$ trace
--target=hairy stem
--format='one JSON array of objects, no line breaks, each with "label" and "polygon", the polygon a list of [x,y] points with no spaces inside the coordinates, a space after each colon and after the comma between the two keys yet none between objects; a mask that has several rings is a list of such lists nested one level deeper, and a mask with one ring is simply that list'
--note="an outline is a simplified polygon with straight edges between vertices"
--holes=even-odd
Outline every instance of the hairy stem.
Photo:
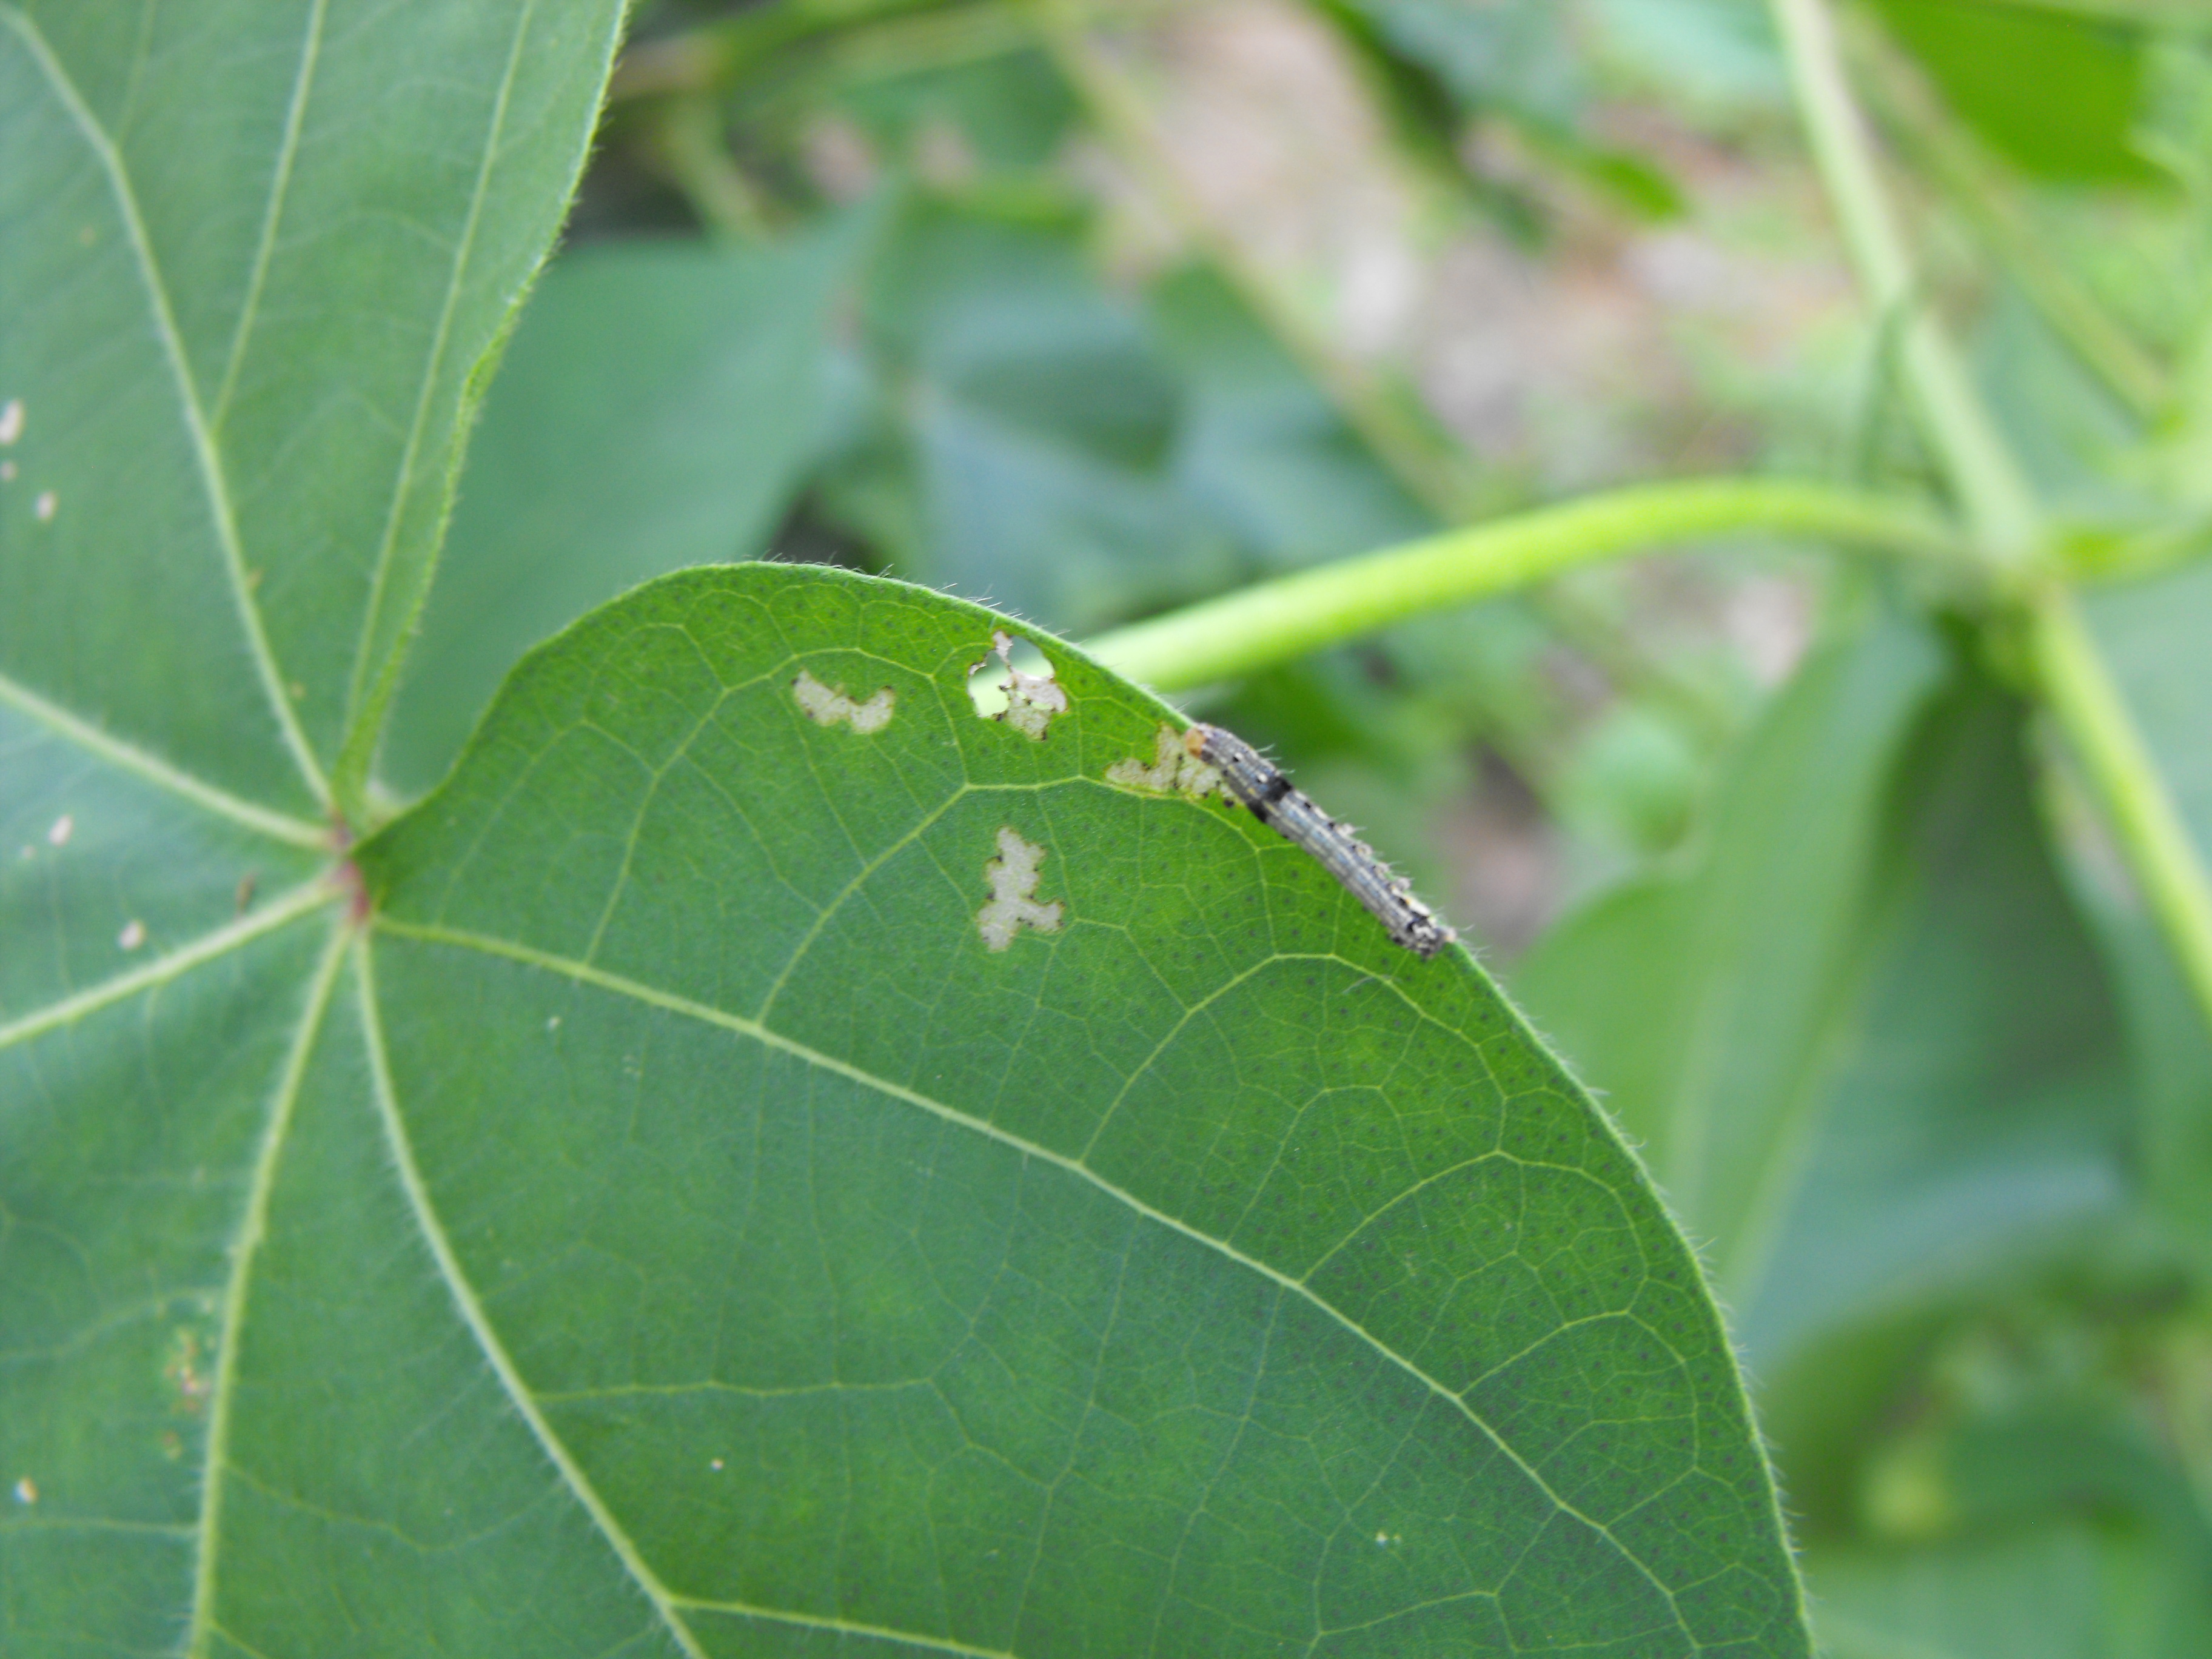
[{"label": "hairy stem", "polygon": [[1491,521],[1297,573],[1104,635],[1089,645],[1091,653],[1121,673],[1163,689],[1185,688],[1279,664],[1407,618],[1513,591],[1580,566],[1684,541],[1745,532],[1809,538],[1969,567],[1968,551],[1932,520],[1888,501],[1814,484],[1738,478],[1710,478],[1638,486]]}]

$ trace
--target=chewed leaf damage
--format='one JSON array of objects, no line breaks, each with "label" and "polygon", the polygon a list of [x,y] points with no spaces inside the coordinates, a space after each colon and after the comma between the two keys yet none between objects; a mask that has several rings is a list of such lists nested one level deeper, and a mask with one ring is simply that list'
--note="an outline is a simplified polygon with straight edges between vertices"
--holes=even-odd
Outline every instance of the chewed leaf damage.
[{"label": "chewed leaf damage", "polygon": [[896,696],[889,686],[882,687],[864,702],[857,702],[846,695],[844,686],[827,686],[804,669],[793,684],[794,700],[812,721],[826,727],[847,722],[856,733],[869,735],[887,726],[892,717]]},{"label": "chewed leaf damage", "polygon": [[1063,904],[1058,901],[1038,902],[1034,896],[1047,849],[1027,841],[1010,826],[1001,828],[996,836],[999,856],[987,862],[984,872],[992,896],[976,915],[978,930],[988,949],[996,953],[1009,949],[1018,930],[1025,926],[1042,933],[1057,933],[1062,923]]},{"label": "chewed leaf damage", "polygon": [[[1036,741],[1045,738],[1053,718],[1066,712],[1070,705],[1065,690],[1058,684],[1050,661],[1028,640],[1015,640],[1001,629],[992,635],[992,653],[999,659],[1000,669],[986,681],[976,678],[989,666],[989,656],[977,661],[969,669],[971,691],[980,717],[1001,721]],[[1018,655],[1037,663],[1042,672],[1034,672],[1017,664]]]},{"label": "chewed leaf damage", "polygon": [[1105,772],[1107,782],[1152,793],[1179,793],[1196,801],[1220,788],[1220,773],[1189,751],[1180,732],[1164,722],[1156,732],[1155,760],[1149,765],[1133,757],[1114,763]]}]

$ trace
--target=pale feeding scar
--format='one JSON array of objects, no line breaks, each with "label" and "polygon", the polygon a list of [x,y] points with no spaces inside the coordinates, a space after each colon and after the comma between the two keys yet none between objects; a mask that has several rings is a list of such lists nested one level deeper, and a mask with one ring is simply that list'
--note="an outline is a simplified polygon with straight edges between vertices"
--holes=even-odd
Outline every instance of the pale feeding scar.
[{"label": "pale feeding scar", "polygon": [[892,717],[895,696],[890,686],[880,688],[866,702],[857,702],[846,695],[842,684],[834,688],[825,685],[804,669],[792,684],[794,700],[812,721],[825,727],[847,722],[856,734],[869,735],[885,727]]},{"label": "pale feeding scar", "polygon": [[[1012,657],[1018,645],[1027,647],[1028,641],[1017,642],[1003,630],[994,631],[991,648],[1000,662],[1006,702],[1005,708],[990,713],[979,703],[978,714],[1004,722],[1034,740],[1043,740],[1053,718],[1067,711],[1069,704],[1066,691],[1057,684],[1050,661],[1037,653],[1043,665],[1043,673],[1035,676],[1015,665]],[[970,678],[988,662],[988,657],[969,667]]]},{"label": "pale feeding scar", "polygon": [[1257,817],[1316,859],[1359,902],[1384,924],[1394,941],[1425,958],[1432,957],[1457,936],[1410,891],[1410,882],[1394,874],[1349,825],[1335,821],[1291,785],[1282,771],[1249,744],[1221,727],[1194,723],[1182,738],[1188,754],[1216,769],[1231,793]]},{"label": "pale feeding scar", "polygon": [[1115,763],[1104,773],[1107,782],[1152,793],[1179,793],[1194,800],[1200,799],[1221,787],[1220,773],[1186,749],[1181,733],[1164,722],[1157,729],[1155,761],[1149,766],[1132,757]]},{"label": "pale feeding scar", "polygon": [[987,862],[984,870],[992,896],[976,915],[977,929],[990,951],[1000,953],[1010,947],[1018,929],[1024,926],[1042,933],[1058,932],[1065,909],[1060,901],[1039,903],[1033,896],[1048,850],[1027,841],[1009,825],[997,832],[998,857]]}]

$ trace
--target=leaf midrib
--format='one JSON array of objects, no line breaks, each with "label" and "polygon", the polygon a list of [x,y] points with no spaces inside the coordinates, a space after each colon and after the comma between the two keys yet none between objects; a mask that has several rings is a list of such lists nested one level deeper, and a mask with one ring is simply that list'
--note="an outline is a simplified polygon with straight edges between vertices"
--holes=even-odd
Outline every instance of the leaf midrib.
[{"label": "leaf midrib", "polygon": [[[507,939],[434,924],[404,921],[380,914],[372,920],[373,931],[400,939],[471,951],[517,963],[684,1017],[730,1030],[890,1098],[894,1098],[1079,1178],[1153,1224],[1179,1233],[1303,1300],[1459,1413],[1560,1512],[1593,1530],[1650,1585],[1694,1651],[1703,1648],[1680,1613],[1675,1595],[1647,1564],[1602,1524],[1558,1494],[1536,1468],[1468,1402],[1302,1281],[1152,1206],[1073,1158],[738,1015],[578,961]],[[453,1277],[455,1297],[475,1301],[447,1248],[439,1259]],[[537,1426],[535,1405],[516,1374],[509,1386],[524,1391],[516,1404]],[[635,1553],[610,1516],[605,1518],[620,1550]],[[424,1193],[421,1214],[426,1230],[434,1225]],[[555,1455],[566,1473],[565,1451]],[[487,1326],[480,1339],[495,1342]],[[595,1499],[591,1505],[596,1521],[601,1514]]]},{"label": "leaf midrib", "polygon": [[258,316],[258,309],[298,151],[306,109],[319,60],[327,0],[313,0],[302,40],[299,64],[295,75],[252,270],[212,409],[212,423],[218,430],[222,427]]},{"label": "leaf midrib", "polygon": [[269,1206],[293,1115],[349,941],[350,929],[335,926],[309,983],[307,996],[289,1044],[255,1157],[245,1209],[231,1249],[231,1271],[225,1291],[204,1453],[190,1617],[183,1651],[198,1659],[214,1627],[218,1537],[228,1460],[228,1447],[239,1348],[253,1267],[265,1232]]},{"label": "leaf midrib", "polygon": [[0,1024],[0,1051],[59,1029],[142,992],[161,986],[337,900],[338,894],[329,881],[318,878],[302,884],[264,906],[160,957]]},{"label": "leaf midrib", "polygon": [[206,781],[149,751],[110,733],[9,678],[0,673],[0,701],[107,763],[135,775],[202,808],[257,832],[296,846],[327,850],[331,844],[330,832],[315,823],[266,808]]},{"label": "leaf midrib", "polygon": [[373,955],[364,932],[357,957],[356,989],[374,1105],[398,1178],[417,1226],[465,1324],[503,1390],[555,1468],[689,1659],[708,1659],[662,1585],[546,1419],[465,1277],[420,1173],[397,1101],[375,990]]}]

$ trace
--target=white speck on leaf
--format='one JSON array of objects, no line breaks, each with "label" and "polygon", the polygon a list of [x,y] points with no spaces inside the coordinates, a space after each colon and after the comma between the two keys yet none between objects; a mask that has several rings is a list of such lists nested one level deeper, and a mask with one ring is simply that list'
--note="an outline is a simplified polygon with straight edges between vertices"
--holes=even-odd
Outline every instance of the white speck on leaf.
[{"label": "white speck on leaf", "polygon": [[39,1495],[37,1486],[28,1475],[19,1478],[14,1487],[14,1496],[18,1503],[27,1505],[36,1504]]},{"label": "white speck on leaf", "polygon": [[809,672],[802,671],[793,684],[794,698],[811,720],[826,727],[845,721],[858,734],[867,735],[884,728],[892,718],[895,698],[890,687],[882,687],[865,702],[857,702],[847,696],[842,684],[831,689],[815,678]]},{"label": "white speck on leaf", "polygon": [[54,517],[58,509],[58,497],[55,491],[49,489],[40,493],[35,499],[33,505],[34,515],[40,522],[50,522]]},{"label": "white speck on leaf", "polygon": [[1218,773],[1190,753],[1180,733],[1164,722],[1157,729],[1155,762],[1148,766],[1133,757],[1116,762],[1107,769],[1107,781],[1149,793],[1164,793],[1178,791],[1195,801],[1218,790],[1221,785]]},{"label": "white speck on leaf", "polygon": [[723,1459],[717,1457],[710,1460],[710,1468],[717,1472],[722,1471],[725,1466]]},{"label": "white speck on leaf", "polygon": [[25,412],[21,399],[15,397],[0,407],[0,447],[11,446],[21,437],[24,426]]},{"label": "white speck on leaf", "polygon": [[57,818],[48,830],[46,838],[50,845],[58,848],[66,845],[73,834],[74,823],[73,815],[64,813]]},{"label": "white speck on leaf", "polygon": [[147,935],[147,931],[142,921],[134,918],[126,923],[118,937],[118,947],[126,951],[135,951],[144,944]]},{"label": "white speck on leaf", "polygon": [[561,1017],[556,1014],[549,1018],[546,1023],[546,1028],[549,1032],[558,1030],[562,1023]]},{"label": "white speck on leaf", "polygon": [[1003,827],[997,832],[998,857],[986,863],[985,872],[992,898],[977,914],[977,927],[988,949],[996,953],[1009,949],[1018,929],[1024,925],[1042,933],[1056,933],[1061,926],[1064,907],[1060,901],[1040,903],[1033,898],[1047,851],[1043,847],[1026,842],[1012,827]]}]

